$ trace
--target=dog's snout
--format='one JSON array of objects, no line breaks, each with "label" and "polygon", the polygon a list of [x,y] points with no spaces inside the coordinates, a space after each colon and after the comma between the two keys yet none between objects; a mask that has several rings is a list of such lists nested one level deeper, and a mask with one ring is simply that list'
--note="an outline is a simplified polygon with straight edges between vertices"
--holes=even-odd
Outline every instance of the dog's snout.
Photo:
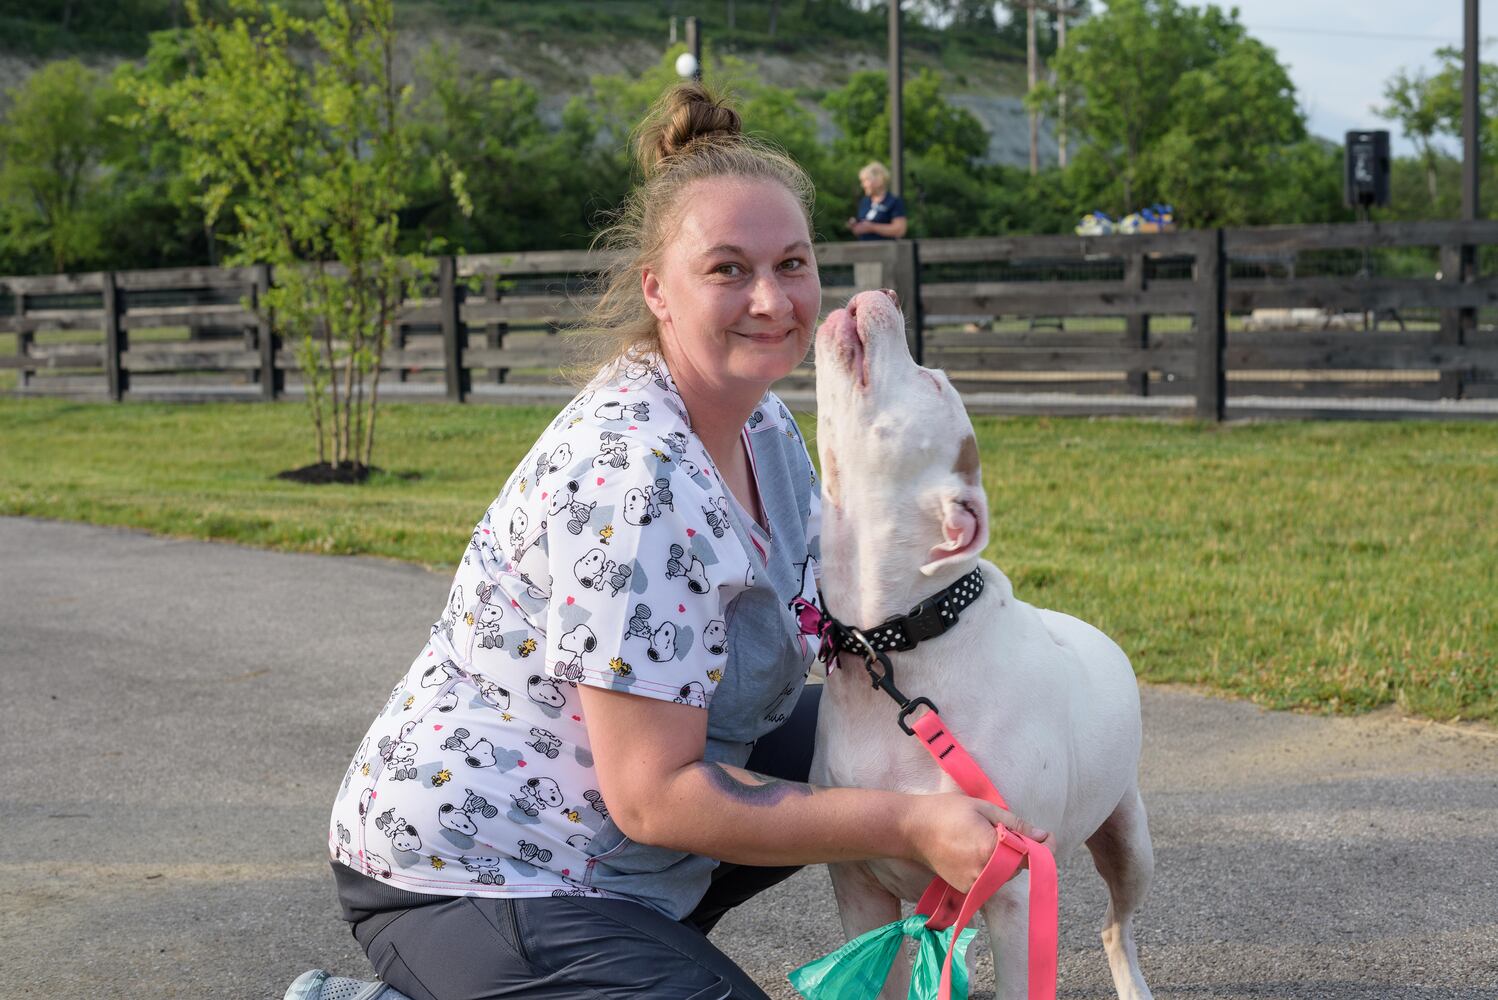
[{"label": "dog's snout", "polygon": [[887,288],[883,288],[879,290],[884,294],[888,296],[897,307],[899,306],[899,300],[896,292],[892,289]]}]

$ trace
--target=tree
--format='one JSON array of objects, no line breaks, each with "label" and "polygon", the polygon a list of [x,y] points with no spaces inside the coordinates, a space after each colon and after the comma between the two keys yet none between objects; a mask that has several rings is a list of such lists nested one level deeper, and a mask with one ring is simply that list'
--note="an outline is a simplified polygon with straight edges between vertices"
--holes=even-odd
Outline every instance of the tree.
[{"label": "tree", "polygon": [[1412,76],[1401,70],[1385,84],[1384,95],[1389,104],[1375,110],[1380,117],[1397,121],[1406,136],[1415,144],[1425,175],[1430,206],[1433,211],[1438,200],[1437,163],[1440,152],[1433,141],[1441,129],[1441,105],[1446,103],[1438,93],[1448,81],[1430,77],[1418,69]]},{"label": "tree", "polygon": [[9,50],[32,58],[57,51],[78,52],[97,50],[137,53],[143,51],[148,32],[171,27],[177,23],[181,5],[175,0],[0,0],[0,50]]},{"label": "tree", "polygon": [[[189,174],[190,146],[162,120],[158,119],[119,130],[119,138],[108,158],[107,206],[102,219],[104,245],[108,247],[112,266],[142,268],[219,263],[219,237],[233,230],[233,210],[223,211],[211,226],[200,203],[200,189]],[[190,31],[168,30],[153,33],[144,63],[125,62],[116,67],[110,84],[124,95],[145,84],[168,86],[188,76],[195,61]]]},{"label": "tree", "polygon": [[237,0],[232,21],[205,19],[194,0],[188,0],[194,71],[174,82],[135,80],[130,89],[140,108],[128,121],[137,129],[161,120],[189,146],[188,174],[201,189],[200,202],[211,225],[228,207],[236,218],[228,264],[273,264],[275,281],[263,304],[293,339],[305,380],[319,463],[352,478],[362,478],[372,461],[381,359],[396,307],[431,264],[423,258],[397,253],[398,221],[413,170],[410,133],[400,114],[410,95],[391,78],[395,41],[392,0],[327,0],[323,15],[313,20],[294,16],[274,1]]},{"label": "tree", "polygon": [[[949,104],[942,95],[942,79],[932,71],[924,68],[904,82],[902,101],[902,135],[907,148],[920,155],[954,165],[968,165],[988,151],[988,135],[977,118],[967,111]],[[834,143],[834,149],[861,158],[887,159],[890,146],[890,127],[887,102],[889,77],[882,71],[862,71],[854,73],[846,86],[828,96],[823,104],[843,135]]]},{"label": "tree", "polygon": [[1293,85],[1271,51],[1254,39],[1242,36],[1210,64],[1187,71],[1170,88],[1169,102],[1174,117],[1167,131],[1141,153],[1139,171],[1149,187],[1176,205],[1184,221],[1197,226],[1245,225],[1265,220],[1262,209],[1274,192],[1286,183],[1287,152],[1305,137],[1304,120],[1294,102]]},{"label": "tree", "polygon": [[48,63],[31,76],[22,87],[8,91],[11,107],[0,127],[0,206],[12,254],[61,272],[81,263],[97,261],[101,250],[103,163],[117,139],[117,129],[109,119],[122,108],[118,93],[105,85],[99,74],[72,59]]},{"label": "tree", "polygon": [[1265,221],[1262,193],[1273,184],[1287,149],[1302,140],[1306,128],[1287,74],[1268,47],[1248,36],[1234,9],[1227,13],[1212,4],[1197,10],[1174,0],[1113,0],[1104,12],[1077,26],[1054,60],[1056,84],[1036,89],[1032,103],[1056,111],[1062,94],[1067,95],[1069,131],[1083,141],[1074,168],[1101,205],[1127,212],[1153,200],[1172,201],[1181,220],[1198,225]]},{"label": "tree", "polygon": [[[423,93],[412,115],[413,148],[422,167],[415,175],[407,216],[411,225],[406,241],[439,237],[470,252],[575,248],[586,246],[594,228],[592,214],[601,207],[612,207],[623,194],[624,178],[608,175],[592,124],[578,106],[567,109],[559,127],[549,127],[540,116],[538,91],[525,80],[497,79],[484,84],[465,71],[451,51],[434,47],[418,61],[418,81]],[[468,203],[452,197],[450,177],[462,176]]]},{"label": "tree", "polygon": [[[1437,212],[1440,200],[1438,185],[1441,159],[1447,155],[1438,142],[1438,138],[1452,138],[1459,150],[1462,136],[1463,102],[1461,87],[1463,68],[1463,54],[1455,48],[1443,47],[1435,52],[1440,67],[1430,75],[1419,69],[1412,74],[1402,69],[1385,84],[1384,93],[1387,104],[1376,110],[1381,117],[1397,122],[1403,132],[1415,145],[1425,179],[1430,211]],[[1485,160],[1489,159],[1498,140],[1498,64],[1481,63],[1479,69],[1479,116],[1482,152]]]}]

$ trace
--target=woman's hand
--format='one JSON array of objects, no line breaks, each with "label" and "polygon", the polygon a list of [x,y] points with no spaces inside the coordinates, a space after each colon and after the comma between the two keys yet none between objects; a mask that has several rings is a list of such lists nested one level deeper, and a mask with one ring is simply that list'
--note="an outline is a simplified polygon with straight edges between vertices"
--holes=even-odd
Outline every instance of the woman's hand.
[{"label": "woman's hand", "polygon": [[996,824],[1001,824],[1007,828],[1038,842],[1045,842],[1050,836],[988,801],[970,797],[959,792],[912,796],[910,821],[914,826],[909,835],[917,855],[911,859],[930,869],[955,889],[964,893],[969,891],[990,859],[997,844]]}]

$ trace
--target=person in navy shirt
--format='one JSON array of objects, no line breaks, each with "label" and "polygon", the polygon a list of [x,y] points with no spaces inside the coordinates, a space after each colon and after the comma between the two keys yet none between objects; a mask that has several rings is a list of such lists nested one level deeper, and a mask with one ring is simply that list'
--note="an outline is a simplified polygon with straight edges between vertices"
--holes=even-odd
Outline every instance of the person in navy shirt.
[{"label": "person in navy shirt", "polygon": [[859,171],[859,179],[865,194],[859,201],[857,215],[847,220],[847,228],[860,240],[901,239],[907,234],[907,222],[905,204],[901,197],[888,191],[890,174],[881,162],[872,161]]}]

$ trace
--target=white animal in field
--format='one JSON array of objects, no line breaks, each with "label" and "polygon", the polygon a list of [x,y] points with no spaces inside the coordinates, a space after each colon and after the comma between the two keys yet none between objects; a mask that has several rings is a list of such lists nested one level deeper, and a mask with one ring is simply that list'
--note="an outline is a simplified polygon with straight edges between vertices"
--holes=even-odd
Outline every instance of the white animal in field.
[{"label": "white animal in field", "polygon": [[[1052,834],[1051,846],[1059,864],[1085,844],[1111,896],[1101,935],[1120,1000],[1151,998],[1137,958],[1132,921],[1152,878],[1153,852],[1138,784],[1141,732],[1138,688],[1129,660],[1116,644],[1093,626],[1058,611],[1035,608],[1017,597],[1003,572],[980,557],[989,537],[989,513],[974,432],[958,394],[943,373],[916,366],[907,349],[904,321],[892,293],[864,292],[826,320],[816,337],[818,441],[823,473],[822,585],[829,612],[843,624],[868,628],[895,617],[981,566],[986,586],[954,628],[907,651],[890,654],[899,687],[907,698],[928,697],[1020,818]],[[860,661],[845,653],[828,679],[822,700],[811,780],[814,784],[884,788],[919,793],[958,790],[922,746],[898,727],[896,704],[872,686]],[[830,865],[844,931],[849,939],[900,917],[900,900],[917,900],[934,875],[915,863],[894,859]],[[998,1000],[1023,1000],[1027,994],[1028,871],[1022,871],[981,908],[994,950]],[[902,957],[880,996],[905,998],[910,967]]]}]

